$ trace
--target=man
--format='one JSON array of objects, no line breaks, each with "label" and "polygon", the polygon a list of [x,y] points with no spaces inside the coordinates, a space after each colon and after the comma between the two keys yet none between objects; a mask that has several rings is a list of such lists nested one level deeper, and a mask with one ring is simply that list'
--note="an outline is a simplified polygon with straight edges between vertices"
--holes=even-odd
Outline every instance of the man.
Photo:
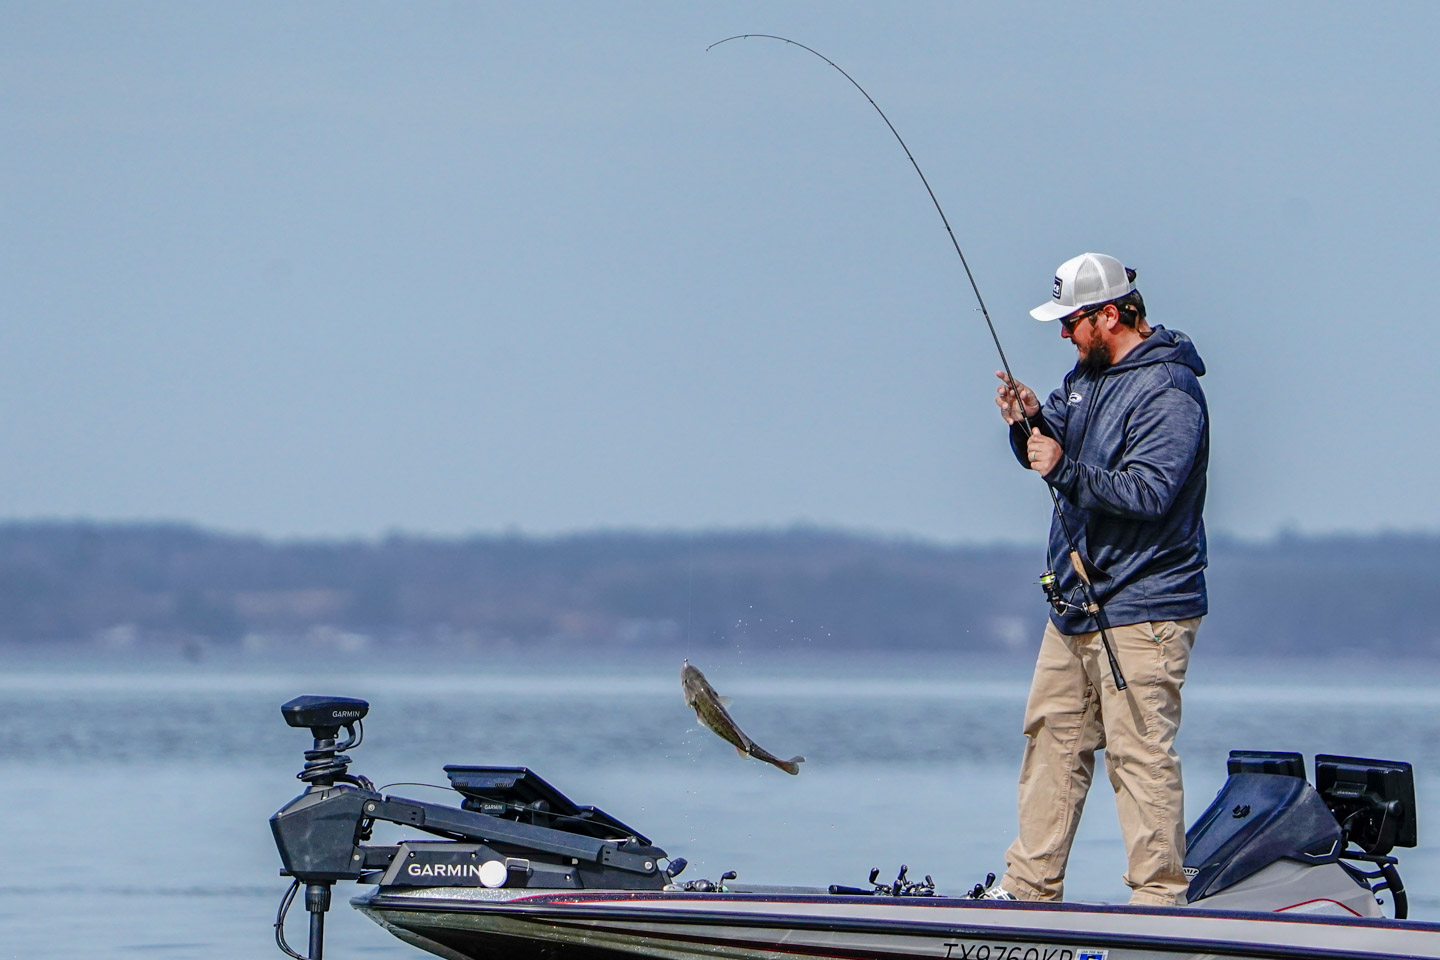
[{"label": "man", "polygon": [[1070,536],[1079,549],[1108,625],[1108,638],[1128,687],[1117,690],[1080,577],[1069,560],[1070,545],[1059,514],[1052,519],[1048,558],[1066,605],[1052,614],[1041,643],[1024,722],[1026,744],[1019,783],[1019,832],[1006,854],[1007,872],[985,896],[1031,900],[1061,900],[1068,856],[1093,774],[1095,750],[1103,748],[1127,850],[1131,904],[1184,905],[1184,817],[1180,762],[1173,746],[1181,715],[1180,693],[1200,618],[1207,612],[1205,535],[1202,518],[1209,448],[1207,403],[1198,382],[1205,366],[1185,334],[1149,325],[1133,273],[1112,257],[1087,252],[1060,265],[1050,301],[1030,312],[1038,321],[1059,321],[1061,336],[1075,345],[1078,363],[1041,407],[1033,390],[1000,374],[997,399],[1019,462],[1038,473],[1058,494]]}]

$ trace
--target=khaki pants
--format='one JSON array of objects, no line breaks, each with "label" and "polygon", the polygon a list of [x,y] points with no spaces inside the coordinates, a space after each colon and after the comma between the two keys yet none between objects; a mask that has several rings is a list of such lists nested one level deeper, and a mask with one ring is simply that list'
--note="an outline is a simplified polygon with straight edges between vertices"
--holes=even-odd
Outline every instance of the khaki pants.
[{"label": "khaki pants", "polygon": [[1049,623],[1043,637],[1025,715],[1024,730],[1027,740],[1019,783],[1019,833],[1006,855],[1007,871],[1000,883],[1015,897],[1028,900],[1061,900],[1067,861],[1094,770],[1095,750],[1103,749],[1129,859],[1124,881],[1132,890],[1131,903],[1153,905],[1183,904],[1188,883],[1182,872],[1185,827],[1180,762],[1173,745],[1181,717],[1181,691],[1200,618],[1118,626],[1107,632],[1128,687],[1117,692],[1098,633],[1065,636]]}]

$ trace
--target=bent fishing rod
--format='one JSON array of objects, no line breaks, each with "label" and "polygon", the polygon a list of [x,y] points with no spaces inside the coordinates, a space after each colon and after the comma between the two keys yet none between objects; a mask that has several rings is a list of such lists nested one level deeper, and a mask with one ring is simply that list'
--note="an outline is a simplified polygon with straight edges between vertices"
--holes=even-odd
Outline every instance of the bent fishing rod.
[{"label": "bent fishing rod", "polygon": [[[899,144],[918,175],[940,217],[964,270],[1000,358],[1011,393],[1019,409],[1021,422],[1032,431],[1037,429],[1025,411],[1025,405],[997,333],[984,302],[973,274],[944,211],[912,153],[888,117],[865,89],[847,72],[832,60],[807,45],[780,36],[763,34],[745,34],[729,37],[708,46],[706,52],[729,41],[755,38],[776,40],[804,50],[816,56],[835,69],[861,93],[879,115]],[[1085,602],[1085,611],[1095,618],[1103,646],[1117,690],[1126,690],[1127,684],[1109,640],[1109,625],[1102,606],[1099,602],[1076,540],[1070,530],[1060,500],[1054,488],[1046,484],[1060,526],[1069,550],[1069,560],[1079,579]],[[1052,576],[1048,584],[1042,577],[1048,597],[1058,606],[1058,593],[1052,594],[1053,580]]]}]

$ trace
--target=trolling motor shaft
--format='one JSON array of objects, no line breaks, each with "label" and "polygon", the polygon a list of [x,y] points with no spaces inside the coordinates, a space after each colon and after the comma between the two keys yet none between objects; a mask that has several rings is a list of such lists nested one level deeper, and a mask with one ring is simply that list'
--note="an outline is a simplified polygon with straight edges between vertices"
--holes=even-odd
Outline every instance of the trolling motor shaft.
[{"label": "trolling motor shaft", "polygon": [[331,883],[311,883],[306,885],[306,908],[310,918],[308,949],[310,960],[323,960],[324,923],[325,913],[329,910],[331,903]]}]

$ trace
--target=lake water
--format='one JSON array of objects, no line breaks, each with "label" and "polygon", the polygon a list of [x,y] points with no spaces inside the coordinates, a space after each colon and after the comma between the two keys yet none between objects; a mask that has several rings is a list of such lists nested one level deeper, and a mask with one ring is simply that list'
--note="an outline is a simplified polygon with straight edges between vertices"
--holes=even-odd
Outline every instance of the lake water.
[{"label": "lake water", "polygon": [[[0,880],[0,957],[278,958],[270,926],[285,887],[266,820],[294,794],[308,734],[285,726],[277,707],[302,692],[359,696],[372,702],[364,744],[351,752],[353,769],[382,784],[403,781],[445,784],[444,763],[528,765],[578,802],[598,805],[690,862],[686,880],[735,869],[745,882],[863,885],[872,865],[890,878],[903,861],[915,877],[930,873],[943,892],[959,892],[1001,867],[1014,824],[1014,785],[1029,667],[942,660],[770,661],[733,653],[695,656],[747,732],[773,753],[808,757],[798,778],[745,758],[697,724],[679,696],[679,654],[585,663],[558,656],[423,664],[413,657],[317,660],[280,665],[256,659],[147,661],[80,648],[58,656],[12,655],[0,683],[0,800],[8,814],[6,873]],[[1229,748],[1288,749],[1410,760],[1416,766],[1421,847],[1399,853],[1414,916],[1440,920],[1440,810],[1440,727],[1433,667],[1208,663],[1201,647],[1190,676],[1181,741],[1190,818],[1199,814],[1221,784]],[[1068,898],[1125,900],[1124,859],[1108,784],[1100,775],[1071,860]],[[417,958],[421,956],[348,908],[347,900],[365,888],[341,885],[328,924],[327,957]],[[443,801],[436,790],[406,785],[388,793]],[[291,941],[305,943],[303,908],[292,912]],[[398,828],[375,839],[394,843]]]}]

